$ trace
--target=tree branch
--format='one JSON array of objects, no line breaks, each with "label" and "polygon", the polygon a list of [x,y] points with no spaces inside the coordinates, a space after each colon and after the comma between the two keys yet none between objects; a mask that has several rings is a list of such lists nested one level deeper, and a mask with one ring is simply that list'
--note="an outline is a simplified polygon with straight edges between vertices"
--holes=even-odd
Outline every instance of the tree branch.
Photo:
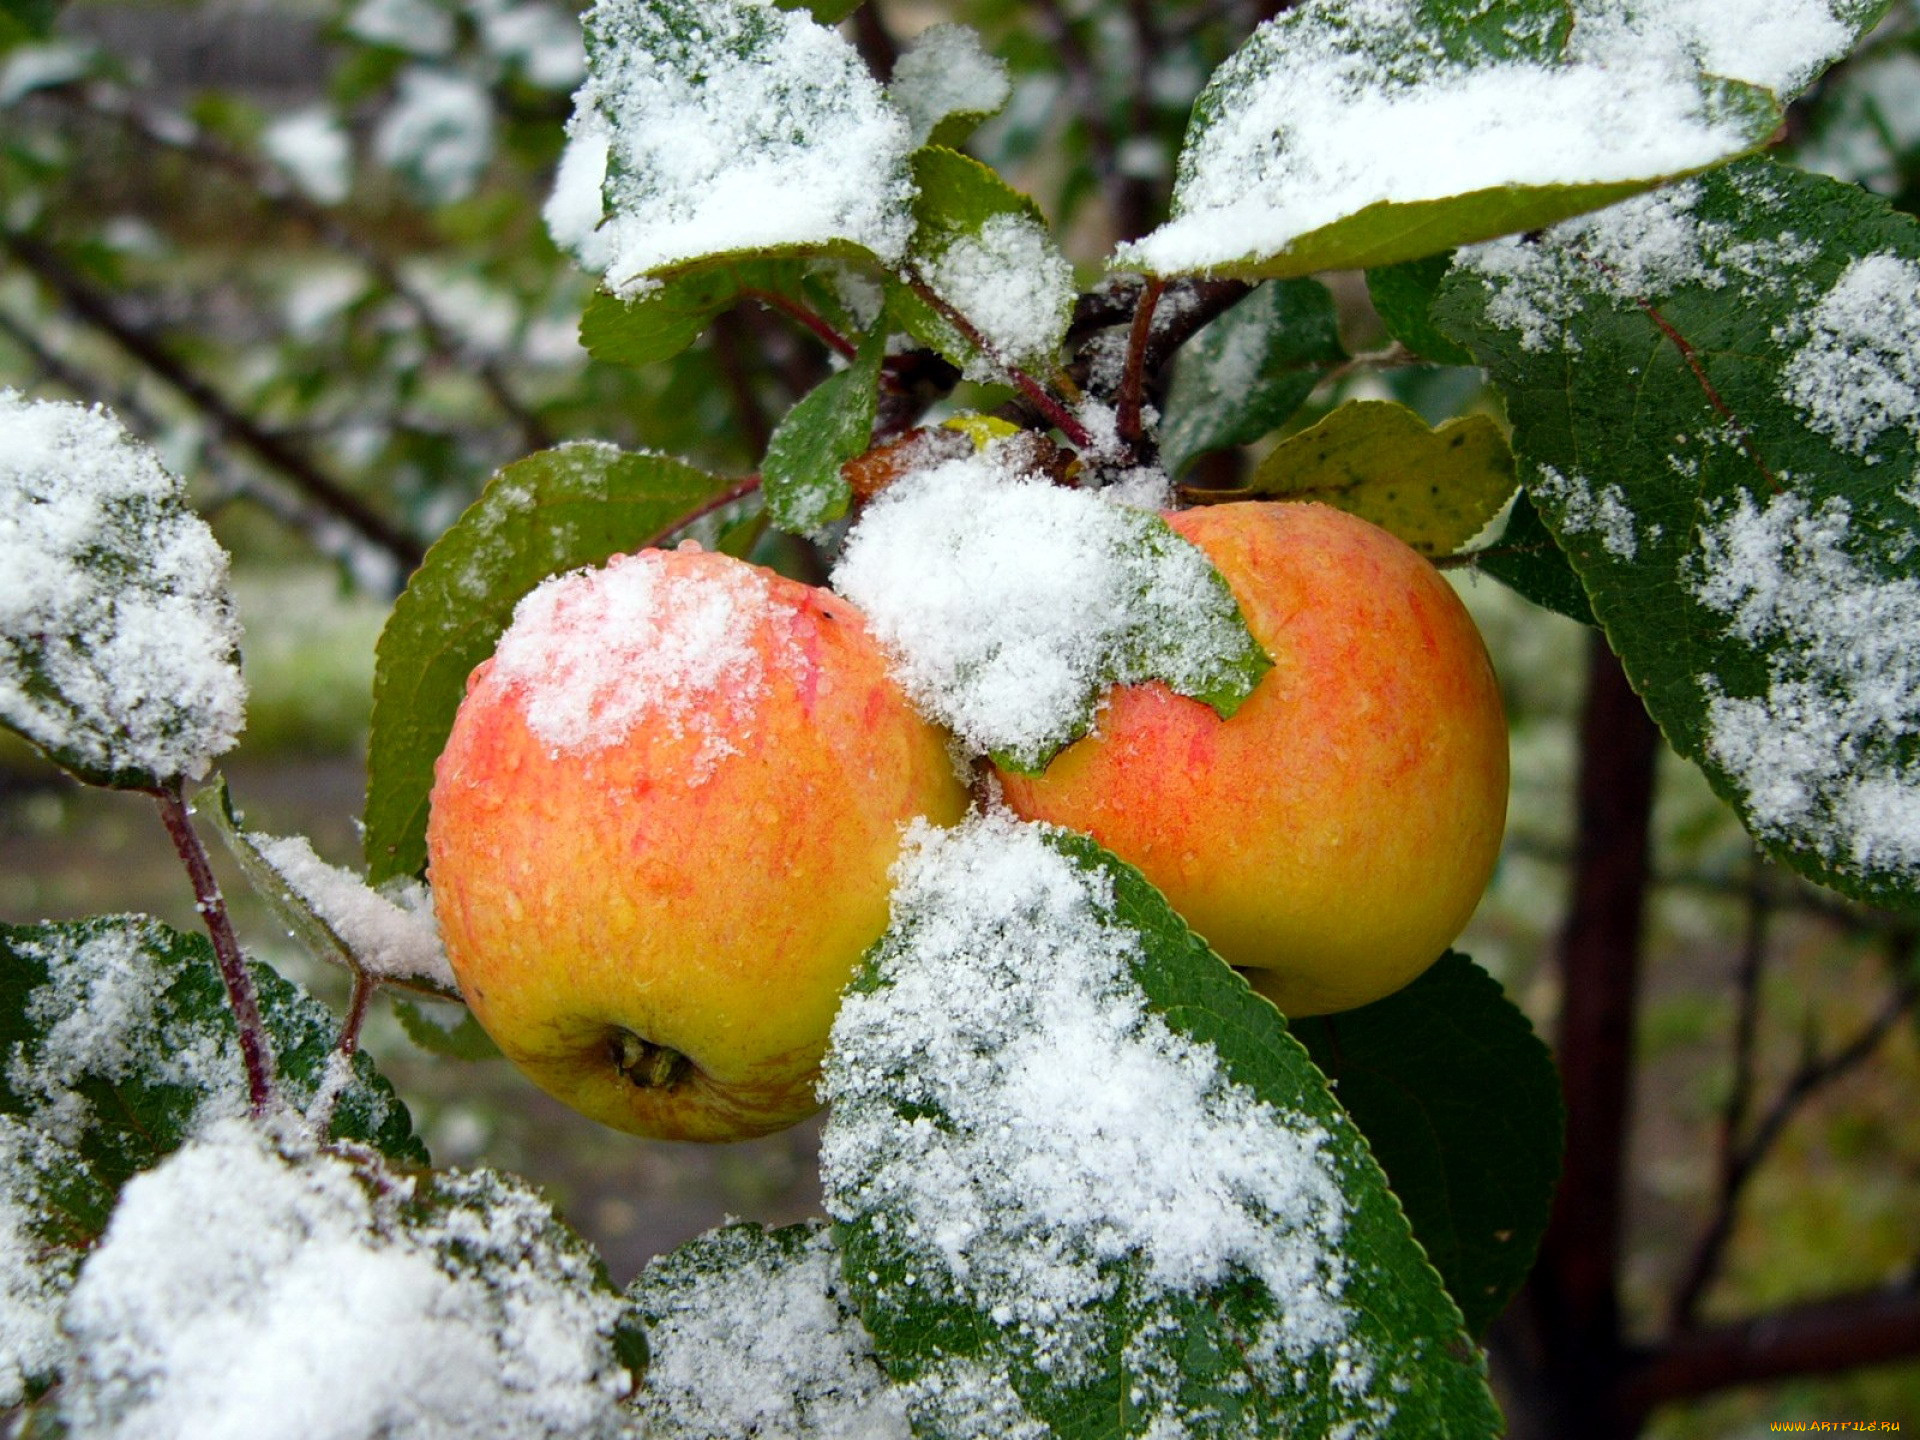
[{"label": "tree branch", "polygon": [[276,166],[255,160],[220,143],[185,117],[149,109],[120,88],[95,84],[52,91],[59,98],[115,120],[147,143],[182,153],[231,175],[271,203],[276,211],[301,223],[328,246],[355,259],[391,295],[412,313],[431,352],[473,374],[498,407],[517,427],[528,449],[549,449],[556,440],[536,414],[519,398],[496,362],[462,338],[431,301],[409,282],[387,255],[306,194]]},{"label": "tree branch", "polygon": [[958,331],[968,343],[990,359],[1013,383],[1023,396],[1046,420],[1082,450],[1091,449],[1094,443],[1093,436],[1063,404],[1030,375],[999,356],[992,345],[971,321],[942,297],[918,275],[908,275],[908,281],[912,289]]},{"label": "tree branch", "polygon": [[302,452],[237,409],[212,384],[196,374],[156,337],[122,316],[114,300],[69,266],[51,247],[27,235],[5,232],[0,239],[6,251],[50,288],[79,320],[109,338],[125,353],[171,387],[237,445],[248,450],[287,479],[300,492],[353,527],[371,543],[388,553],[404,573],[410,573],[423,558],[425,546],[416,538],[382,516]]},{"label": "tree branch", "polygon": [[1554,1434],[1564,1440],[1614,1440],[1631,1432],[1618,1409],[1617,1382],[1623,1360],[1617,1282],[1621,1267],[1624,1198],[1643,920],[1650,866],[1650,824],[1660,741],[1658,732],[1603,639],[1590,640],[1587,699],[1582,720],[1577,839],[1571,902],[1558,947],[1564,989],[1557,1048],[1567,1107],[1565,1167],[1526,1302],[1552,1382]]},{"label": "tree branch", "polygon": [[196,899],[196,907],[208,931],[236,1025],[248,1082],[251,1112],[256,1118],[265,1114],[274,1102],[272,1047],[262,1020],[254,986],[206,851],[197,834],[177,782],[153,793],[173,846],[187,870]]},{"label": "tree branch", "polygon": [[1811,1302],[1745,1320],[1686,1332],[1638,1359],[1623,1384],[1622,1399],[1628,1416],[1643,1417],[1660,1404],[1785,1377],[1838,1372],[1920,1355],[1920,1296],[1910,1284],[1902,1288],[1867,1291]]}]

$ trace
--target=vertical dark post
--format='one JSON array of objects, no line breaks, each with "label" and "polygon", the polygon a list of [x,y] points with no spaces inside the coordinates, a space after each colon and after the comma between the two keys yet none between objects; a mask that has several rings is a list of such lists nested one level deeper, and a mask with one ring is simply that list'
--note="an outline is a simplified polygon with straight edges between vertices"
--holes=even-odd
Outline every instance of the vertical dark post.
[{"label": "vertical dark post", "polygon": [[1561,1440],[1620,1440],[1635,1433],[1638,1422],[1622,1405],[1619,1385],[1624,1361],[1618,1294],[1634,1069],[1633,1056],[1656,764],[1661,738],[1616,659],[1597,634],[1589,654],[1587,695],[1582,723],[1576,846],[1571,902],[1558,948],[1563,994],[1557,1045],[1567,1107],[1567,1155],[1553,1215],[1526,1298],[1533,1345],[1544,1372],[1547,1431]]}]

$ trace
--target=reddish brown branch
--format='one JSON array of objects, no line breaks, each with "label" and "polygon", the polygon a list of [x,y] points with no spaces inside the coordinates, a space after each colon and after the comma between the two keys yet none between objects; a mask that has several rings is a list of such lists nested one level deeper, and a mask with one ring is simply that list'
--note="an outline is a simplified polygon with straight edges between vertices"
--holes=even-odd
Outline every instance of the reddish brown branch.
[{"label": "reddish brown branch", "polygon": [[809,307],[776,292],[745,288],[740,293],[743,298],[751,299],[790,318],[805,328],[838,354],[851,361],[857,354],[857,346]]},{"label": "reddish brown branch", "polygon": [[274,1101],[273,1057],[250,973],[235,934],[223,896],[177,783],[152,792],[173,845],[187,870],[196,900],[196,907],[209,934],[236,1025],[248,1082],[251,1111],[256,1118],[266,1113]]},{"label": "reddish brown branch", "polygon": [[963,338],[1001,370],[1042,417],[1082,450],[1091,449],[1094,443],[1092,435],[1063,404],[1030,375],[1000,356],[992,345],[971,321],[943,298],[919,276],[911,275],[908,282],[915,292],[961,334]]},{"label": "reddish brown branch", "polygon": [[1154,316],[1166,282],[1151,277],[1141,292],[1130,327],[1126,357],[1117,404],[1116,431],[1121,443],[1137,458],[1145,458],[1141,454],[1144,437],[1143,417],[1146,363]]},{"label": "reddish brown branch", "polygon": [[1660,1404],[1786,1377],[1837,1372],[1920,1356],[1920,1294],[1909,1288],[1861,1292],[1808,1303],[1744,1321],[1687,1332],[1639,1359],[1623,1386],[1623,1406],[1630,1417],[1642,1417]]},{"label": "reddish brown branch", "polygon": [[658,546],[686,527],[758,490],[763,482],[757,471],[739,480],[641,542],[639,549]]},{"label": "reddish brown branch", "polygon": [[1613,1440],[1631,1432],[1617,1408],[1617,1382],[1623,1360],[1617,1283],[1621,1267],[1625,1176],[1632,1094],[1634,1033],[1642,951],[1642,925],[1650,868],[1650,830],[1659,734],[1616,659],[1597,635],[1590,645],[1578,788],[1578,830],[1571,901],[1558,948],[1564,987],[1557,1048],[1567,1107],[1565,1168],[1526,1301],[1552,1386],[1552,1432],[1563,1440]]}]

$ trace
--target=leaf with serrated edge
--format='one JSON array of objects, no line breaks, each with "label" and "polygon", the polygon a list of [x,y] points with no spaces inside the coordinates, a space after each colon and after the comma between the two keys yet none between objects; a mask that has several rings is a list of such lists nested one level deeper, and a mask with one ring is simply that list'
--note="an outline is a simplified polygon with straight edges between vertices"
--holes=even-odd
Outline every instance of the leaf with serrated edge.
[{"label": "leaf with serrated edge", "polygon": [[[184,934],[145,917],[118,916],[39,926],[0,926],[0,1043],[14,1057],[0,1086],[0,1113],[12,1114],[77,1150],[107,1184],[116,1185],[151,1166],[214,1116],[245,1114],[248,1097],[237,1032],[211,948],[203,936]],[[322,1083],[339,1027],[328,1010],[264,964],[251,965],[282,1100],[297,1109],[307,1106]],[[332,1114],[331,1136],[363,1142],[404,1163],[426,1164],[426,1152],[413,1134],[408,1112],[362,1051]]]},{"label": "leaf with serrated edge", "polygon": [[822,1091],[832,1104],[821,1155],[829,1212],[840,1222],[845,1274],[885,1366],[906,1389],[917,1435],[1045,1434],[1078,1436],[1332,1434],[1349,1424],[1386,1437],[1493,1437],[1501,1428],[1478,1355],[1360,1137],[1276,1012],[1195,937],[1145,879],[1086,839],[994,814],[944,833],[922,826],[901,869],[892,925],[850,990],[836,1023]]},{"label": "leaf with serrated edge", "polygon": [[1468,555],[1476,568],[1498,580],[1533,603],[1589,626],[1597,625],[1587,593],[1563,550],[1540,518],[1529,496],[1523,491],[1517,495],[1500,537]]},{"label": "leaf with serrated edge", "polygon": [[1150,235],[1120,248],[1115,264],[1157,275],[1288,276],[1335,268],[1384,266],[1498,235],[1538,228],[1731,159],[1765,143],[1780,122],[1783,103],[1850,48],[1880,4],[1820,19],[1761,0],[1711,0],[1626,12],[1604,0],[1441,0],[1383,7],[1366,0],[1322,0],[1297,7],[1265,24],[1214,75],[1196,104],[1179,160],[1171,220]]},{"label": "leaf with serrated edge", "polygon": [[1920,224],[1853,186],[1754,160],[1550,233],[1537,244],[1510,242],[1463,254],[1434,311],[1450,332],[1473,349],[1507,398],[1526,488],[1576,570],[1636,689],[1676,750],[1700,764],[1762,844],[1805,874],[1871,903],[1908,907],[1920,899],[1920,662],[1910,638],[1920,624],[1920,588],[1910,558],[1920,534],[1920,500],[1911,483],[1920,431]]},{"label": "leaf with serrated edge", "polygon": [[1448,556],[1481,532],[1499,512],[1514,490],[1513,459],[1499,426],[1483,414],[1456,418],[1433,430],[1412,410],[1391,401],[1353,401],[1336,409],[1318,424],[1278,444],[1263,460],[1245,490],[1207,492],[1206,499],[1279,499],[1323,502],[1378,524],[1427,556]]},{"label": "leaf with serrated edge", "polygon": [[1301,279],[1264,284],[1205,327],[1181,350],[1167,397],[1159,437],[1163,462],[1170,475],[1177,475],[1190,460],[1206,452],[1250,443],[1276,429],[1306,399],[1324,371],[1347,357],[1340,343],[1338,314],[1331,293],[1317,281]]},{"label": "leaf with serrated edge", "polygon": [[1407,1214],[1413,1232],[1445,1281],[1475,1335],[1483,1334],[1527,1277],[1548,1219],[1560,1164],[1564,1118],[1558,1074],[1544,1044],[1494,980],[1465,956],[1450,952],[1404,990],[1356,1010],[1289,1022],[1292,1032],[1333,1085],[1335,1095],[1363,1133]]},{"label": "leaf with serrated edge", "polygon": [[497,472],[475,504],[434,544],[393,609],[377,646],[364,840],[372,883],[424,869],[427,806],[435,762],[449,732],[471,670],[490,655],[519,600],[545,578],[659,541],[679,520],[721,495],[724,482],[668,457],[624,452],[605,444],[580,443],[536,453]]},{"label": "leaf with serrated edge", "polygon": [[853,364],[825,379],[791,409],[772,433],[762,465],[763,493],[771,522],[788,532],[810,534],[845,514],[853,494],[841,471],[842,464],[867,450],[871,444],[887,330],[884,318],[862,343]]}]

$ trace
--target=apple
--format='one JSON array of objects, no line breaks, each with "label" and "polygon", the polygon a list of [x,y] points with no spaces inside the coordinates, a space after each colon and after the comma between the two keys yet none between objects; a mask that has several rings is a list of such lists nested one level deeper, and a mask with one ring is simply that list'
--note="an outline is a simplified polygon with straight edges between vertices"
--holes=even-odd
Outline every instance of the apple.
[{"label": "apple", "polygon": [[1460,600],[1429,562],[1388,532],[1344,512],[1315,503],[1246,501],[1169,514],[1169,524],[1209,555],[1235,595],[1251,630],[1275,664],[1230,720],[1156,682],[1111,691],[1093,733],[1065,749],[1037,776],[1002,773],[1005,801],[1017,814],[1083,831],[1144,872],[1199,934],[1289,1016],[1353,1009],[1400,988],[1435,961],[1466,924],[1492,872],[1503,833],[1508,786],[1507,729],[1497,683],[1478,631]]},{"label": "apple", "polygon": [[969,801],[943,733],[912,710],[857,610],[836,596],[719,554],[685,548],[639,553],[549,581],[521,603],[494,656],[475,669],[435,775],[427,840],[437,919],[462,991],[485,1030],[534,1082],[575,1109],[617,1128],[661,1138],[720,1140],[770,1133],[816,1110],[815,1082],[840,994],[861,956],[888,925],[890,874],[908,821],[956,822]]}]

